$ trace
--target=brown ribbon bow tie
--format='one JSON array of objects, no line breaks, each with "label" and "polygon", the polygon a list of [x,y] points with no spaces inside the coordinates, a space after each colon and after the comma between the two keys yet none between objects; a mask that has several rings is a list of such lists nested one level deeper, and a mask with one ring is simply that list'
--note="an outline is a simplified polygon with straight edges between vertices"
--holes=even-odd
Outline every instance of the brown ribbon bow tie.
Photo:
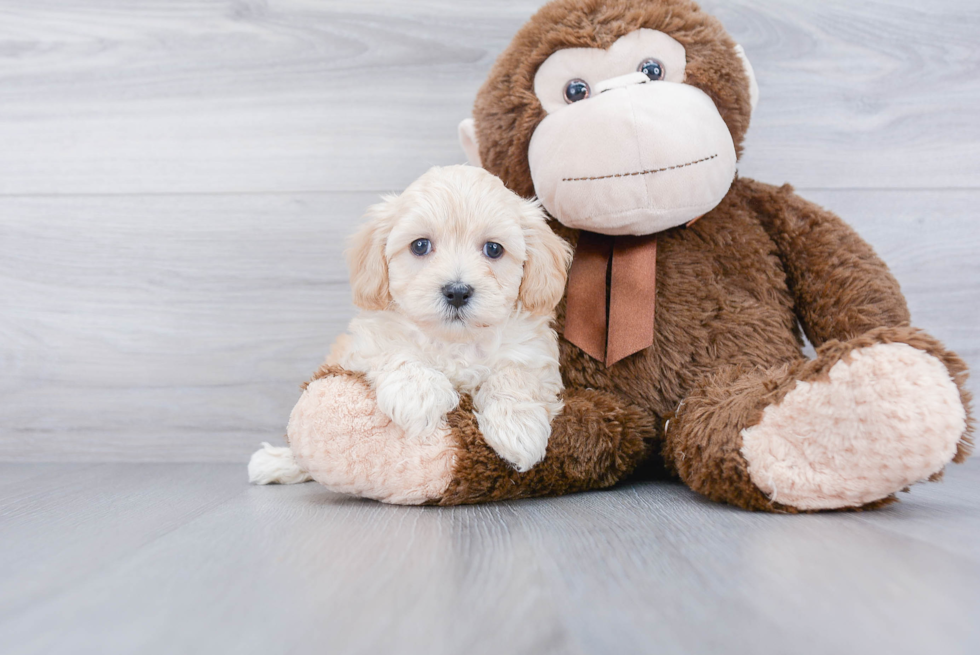
[{"label": "brown ribbon bow tie", "polygon": [[657,236],[607,236],[582,230],[568,278],[564,337],[594,358],[605,363],[607,367],[632,354],[651,346],[653,342],[656,289],[656,258]]}]

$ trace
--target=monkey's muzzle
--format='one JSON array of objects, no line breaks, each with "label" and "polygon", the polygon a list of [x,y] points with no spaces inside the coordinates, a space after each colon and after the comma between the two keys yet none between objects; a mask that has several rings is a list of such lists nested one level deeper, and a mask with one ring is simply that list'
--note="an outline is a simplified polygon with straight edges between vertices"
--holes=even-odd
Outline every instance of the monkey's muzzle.
[{"label": "monkey's muzzle", "polygon": [[548,212],[567,227],[611,235],[644,235],[659,232],[691,221],[716,207],[728,192],[736,172],[736,153],[730,131],[709,96],[695,87],[685,84],[660,81],[615,86],[590,99],[569,105],[545,117],[532,136],[528,156],[536,193]]}]

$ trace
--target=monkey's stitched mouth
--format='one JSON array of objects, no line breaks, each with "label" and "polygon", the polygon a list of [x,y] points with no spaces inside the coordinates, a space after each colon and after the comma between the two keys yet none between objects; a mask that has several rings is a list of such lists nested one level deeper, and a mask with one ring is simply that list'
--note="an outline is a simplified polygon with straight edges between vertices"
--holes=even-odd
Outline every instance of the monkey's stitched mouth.
[{"label": "monkey's stitched mouth", "polygon": [[636,176],[643,175],[654,174],[692,166],[712,160],[718,157],[717,153],[710,156],[682,164],[655,169],[651,169],[627,173],[621,173],[602,176],[567,178],[563,178],[562,182],[579,181],[589,181]]}]

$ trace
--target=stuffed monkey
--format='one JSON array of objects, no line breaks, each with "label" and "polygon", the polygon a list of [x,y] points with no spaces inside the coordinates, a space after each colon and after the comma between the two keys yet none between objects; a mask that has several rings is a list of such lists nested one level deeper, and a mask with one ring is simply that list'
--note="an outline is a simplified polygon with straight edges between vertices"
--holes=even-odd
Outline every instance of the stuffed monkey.
[{"label": "stuffed monkey", "polygon": [[[476,99],[473,119],[461,123],[460,136],[471,163],[485,167],[519,195],[538,196],[552,218],[552,228],[576,248],[565,297],[557,312],[566,408],[555,420],[546,459],[525,474],[511,469],[482,440],[468,399],[448,417],[448,427],[428,443],[406,440],[378,409],[362,377],[327,364],[315,374],[290,417],[288,440],[299,465],[328,488],[396,503],[457,504],[572,492],[611,486],[649,460],[711,499],[754,510],[792,512],[879,506],[916,481],[938,478],[949,461],[962,461],[970,452],[971,421],[964,363],[935,339],[912,327],[899,285],[868,244],[836,216],[798,197],[789,186],[776,187],[737,177],[736,165],[758,92],[749,60],[717,21],[688,0],[555,0],[540,10],[520,31],[497,61]],[[804,358],[801,330],[816,348],[816,359]]]}]

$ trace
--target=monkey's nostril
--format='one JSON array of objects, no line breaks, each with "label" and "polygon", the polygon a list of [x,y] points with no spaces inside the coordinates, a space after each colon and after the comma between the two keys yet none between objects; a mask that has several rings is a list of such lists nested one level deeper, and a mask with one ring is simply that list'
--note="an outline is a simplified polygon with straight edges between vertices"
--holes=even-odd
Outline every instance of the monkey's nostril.
[{"label": "monkey's nostril", "polygon": [[465,305],[473,295],[474,290],[472,286],[458,282],[445,285],[441,290],[448,304],[458,309]]}]

